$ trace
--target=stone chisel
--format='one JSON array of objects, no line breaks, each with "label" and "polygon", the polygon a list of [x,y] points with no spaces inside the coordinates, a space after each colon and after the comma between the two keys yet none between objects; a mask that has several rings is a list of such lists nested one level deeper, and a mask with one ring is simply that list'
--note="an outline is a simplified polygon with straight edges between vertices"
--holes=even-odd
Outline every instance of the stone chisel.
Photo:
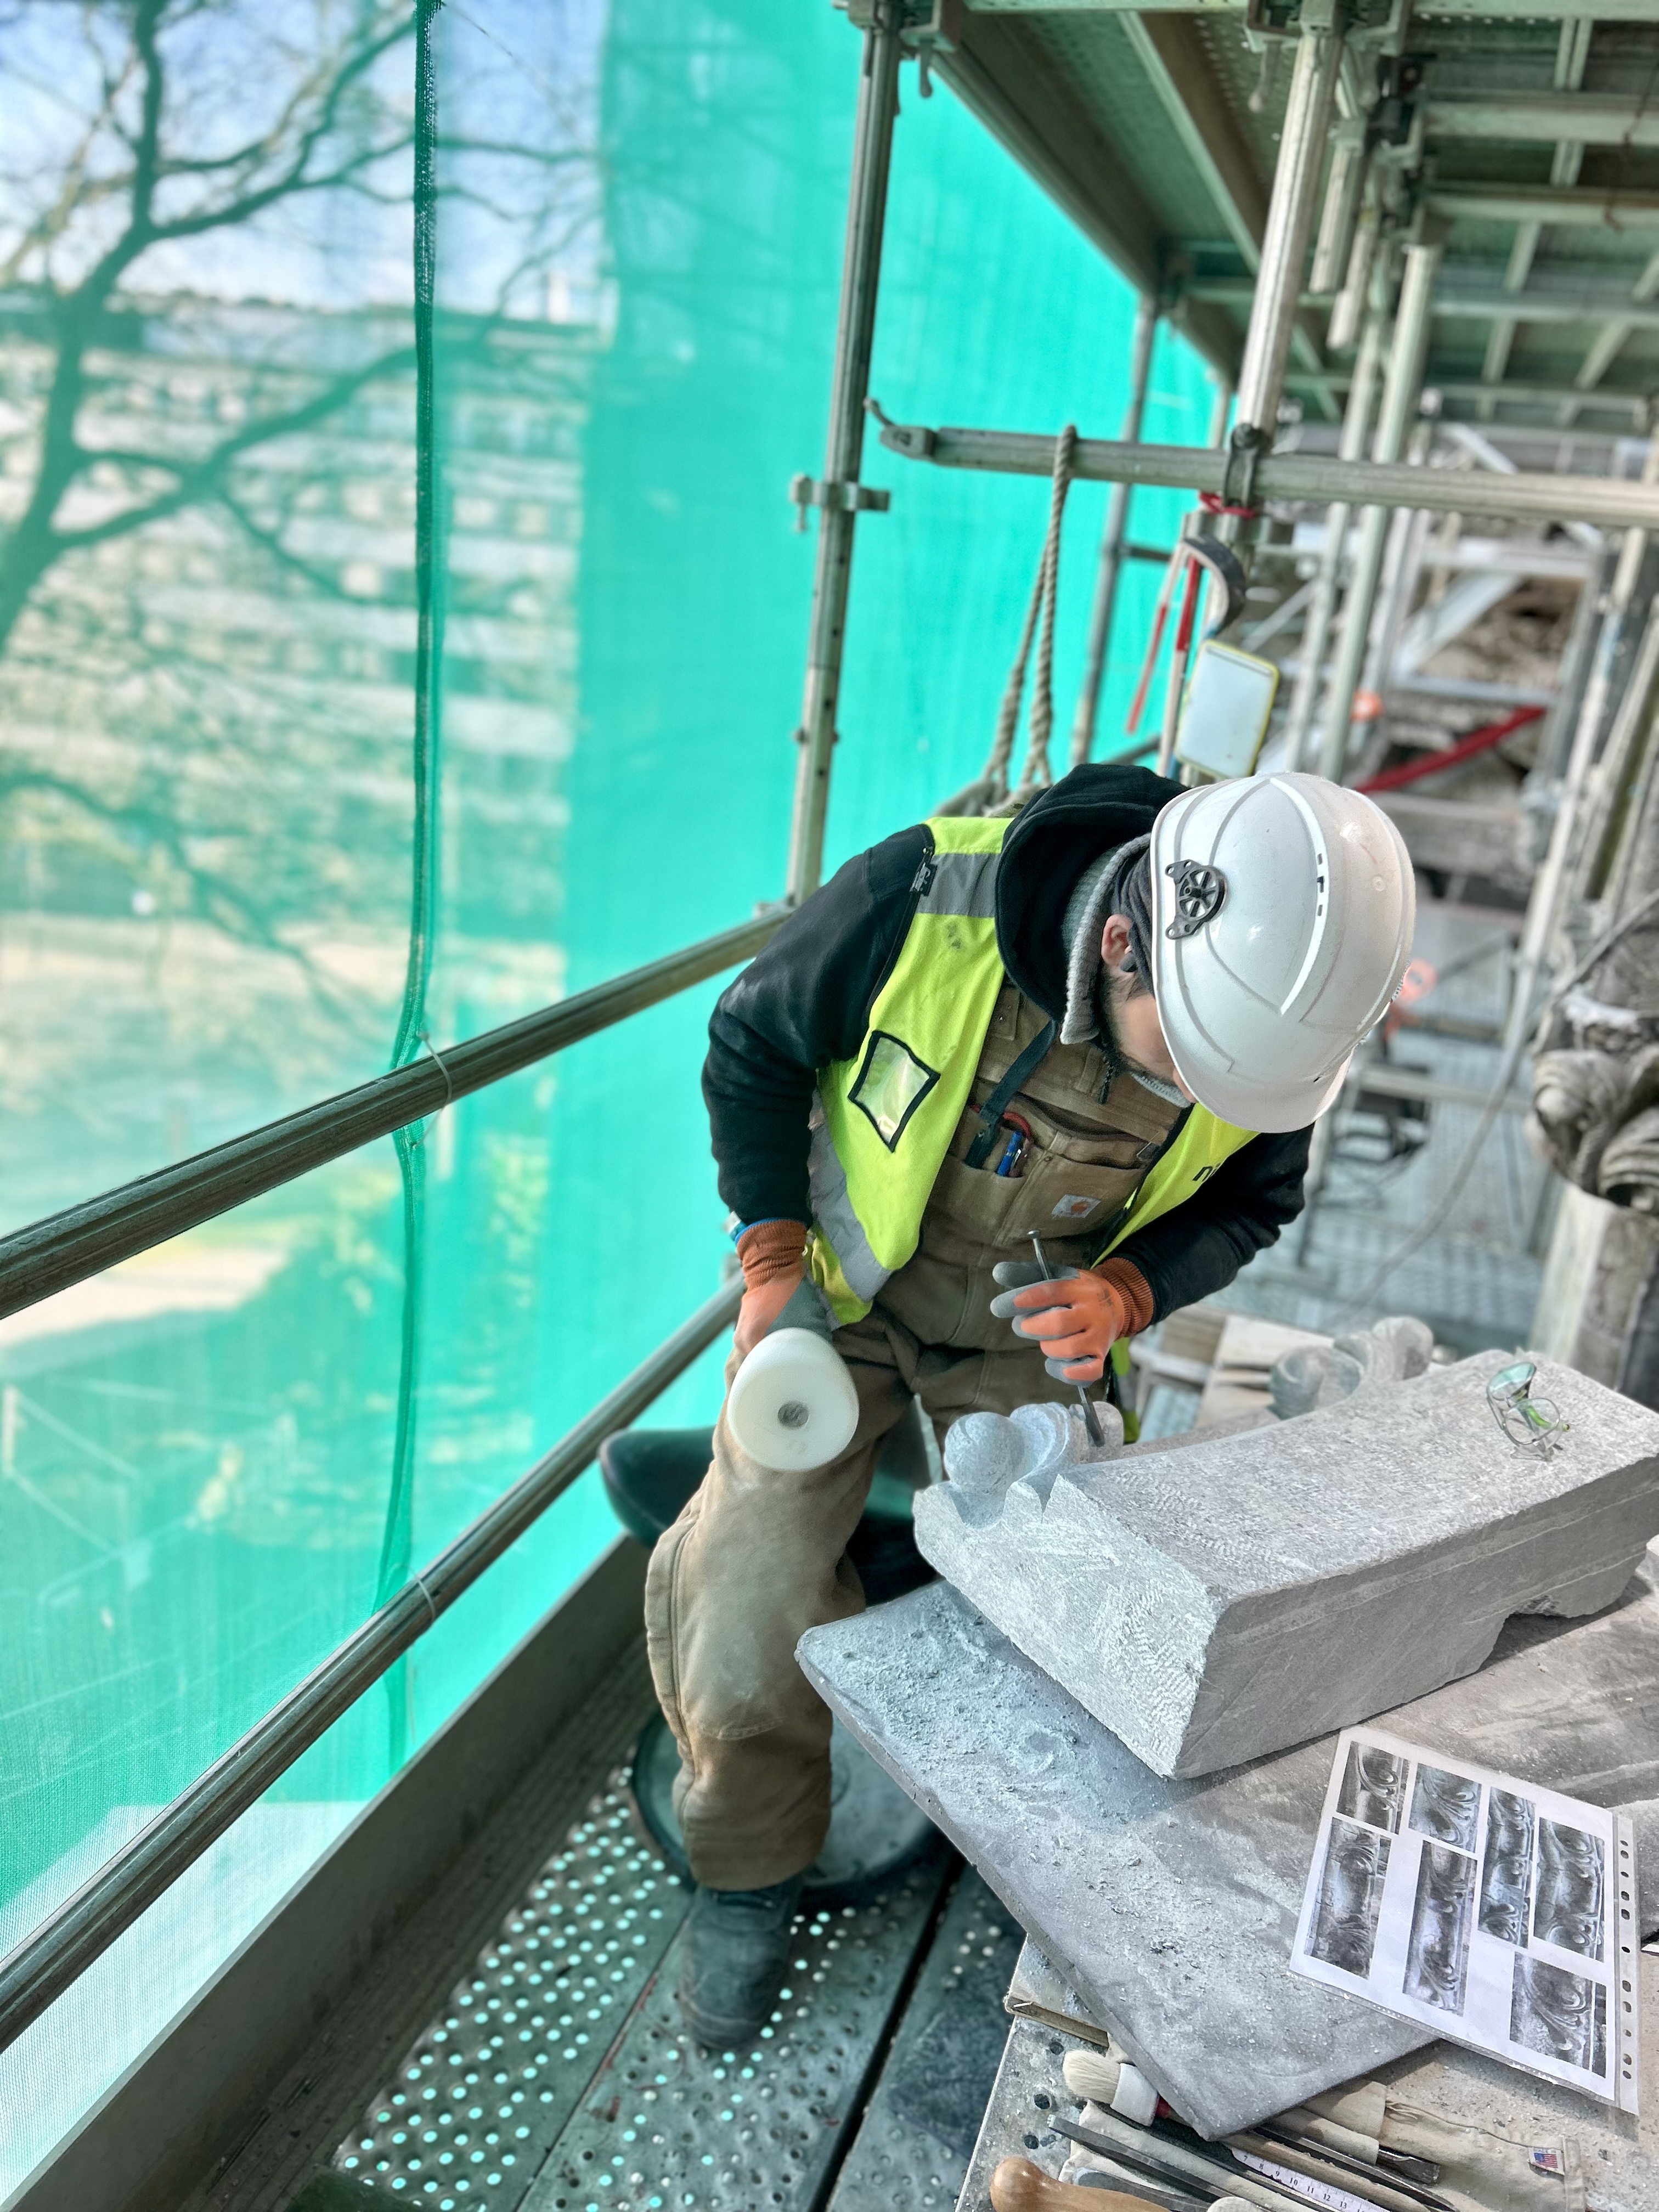
[{"label": "stone chisel", "polygon": [[1122,2122],[1119,2124],[1131,2141],[1121,2141],[1115,2129],[1109,2135],[1052,2117],[1046,2124],[1066,2138],[1108,2156],[1124,2166],[1143,2170],[1154,2179],[1173,2182],[1190,2191],[1195,2182],[1208,2194],[1241,2198],[1264,2212],[1307,2212],[1308,2199],[1249,2174],[1223,2151],[1198,2153]]},{"label": "stone chisel", "polygon": [[[1256,2128],[1224,2138],[1224,2147],[1287,2167],[1308,2178],[1340,2187],[1351,2178],[1359,2182],[1358,2195],[1394,2212],[1456,2212],[1456,2208],[1404,2167],[1379,2163],[1394,2156],[1378,2145],[1376,2162],[1369,2162],[1315,2138],[1302,2136],[1279,2121],[1263,2121]],[[1116,2118],[1153,2129],[1155,2136],[1179,2130],[1177,2139],[1199,2156],[1212,2154],[1204,2138],[1191,2134],[1132,2063],[1092,2049],[1067,2051],[1061,2069],[1068,2088],[1100,2106]],[[1438,2180],[1439,2168],[1426,2161],[1413,2161],[1425,2167],[1428,2179]]]},{"label": "stone chisel", "polygon": [[1339,2186],[1350,2187],[1392,2212],[1413,2212],[1420,2206],[1427,2212],[1456,2212],[1450,2201],[1396,2169],[1374,2166],[1357,2158],[1265,2123],[1255,2130],[1243,2131],[1227,2139],[1234,2147]]},{"label": "stone chisel", "polygon": [[[1104,1436],[1085,1384],[1078,1383],[1076,1387],[1082,1408],[1090,1441],[1097,1447],[1104,1443]],[[1031,1230],[1029,1234],[1043,1281],[1055,1280],[1038,1231]]]}]

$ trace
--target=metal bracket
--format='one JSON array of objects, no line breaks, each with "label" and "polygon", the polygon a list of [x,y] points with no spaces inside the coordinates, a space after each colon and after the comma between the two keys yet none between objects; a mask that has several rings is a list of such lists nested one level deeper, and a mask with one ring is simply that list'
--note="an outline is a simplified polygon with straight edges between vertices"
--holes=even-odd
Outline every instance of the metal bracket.
[{"label": "metal bracket", "polygon": [[964,14],[964,0],[931,0],[924,15],[912,20],[904,33],[905,46],[915,52],[918,65],[918,91],[924,100],[932,96],[931,68],[938,52],[953,52],[961,42]]},{"label": "metal bracket", "polygon": [[1216,538],[1200,532],[1184,537],[1183,542],[1190,556],[1208,572],[1218,587],[1221,605],[1206,635],[1206,641],[1216,638],[1243,615],[1249,582],[1243,563],[1232,549]]},{"label": "metal bracket", "polygon": [[928,426],[895,423],[887,415],[878,399],[870,395],[864,402],[865,410],[880,424],[880,441],[884,447],[912,459],[930,459],[935,449],[937,434]]},{"label": "metal bracket", "polygon": [[1385,58],[1379,72],[1379,97],[1366,119],[1367,143],[1373,149],[1404,149],[1414,141],[1419,153],[1424,132],[1418,100],[1427,62],[1434,56],[1414,53]]},{"label": "metal bracket", "polygon": [[1264,40],[1288,39],[1296,35],[1299,27],[1299,0],[1248,0],[1246,13],[1246,34],[1253,51],[1259,52]]},{"label": "metal bracket", "polygon": [[[960,44],[965,13],[965,0],[897,0],[896,15],[904,51],[918,63],[918,89],[922,99],[932,97],[931,68],[938,52],[953,52]],[[878,0],[836,0],[836,4],[845,6],[850,23],[866,30],[874,27]]]},{"label": "metal bracket", "polygon": [[[897,0],[891,9],[902,37],[908,46],[923,40],[953,46],[959,38],[965,9],[965,0]],[[836,4],[844,7],[849,23],[857,29],[874,28],[882,0],[836,0]]]},{"label": "metal bracket", "polygon": [[1266,40],[1292,39],[1307,33],[1336,32],[1356,43],[1370,45],[1399,35],[1409,0],[1246,0],[1245,42],[1258,53]]},{"label": "metal bracket", "polygon": [[1256,507],[1255,479],[1258,465],[1267,442],[1267,434],[1261,427],[1247,422],[1236,423],[1231,434],[1220,498],[1223,511],[1254,512]]},{"label": "metal bracket", "polygon": [[843,480],[819,480],[799,472],[790,479],[789,497],[797,508],[797,532],[805,529],[806,508],[812,507],[844,511],[889,512],[890,505],[890,490]]}]

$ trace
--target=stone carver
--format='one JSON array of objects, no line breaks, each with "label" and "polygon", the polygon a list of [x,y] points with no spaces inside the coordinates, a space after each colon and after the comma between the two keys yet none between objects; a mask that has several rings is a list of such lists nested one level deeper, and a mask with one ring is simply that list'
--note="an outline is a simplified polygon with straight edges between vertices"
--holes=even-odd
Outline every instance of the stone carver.
[{"label": "stone carver", "polygon": [[[996,818],[939,817],[901,832],[851,860],[793,916],[717,1003],[703,1081],[720,1180],[746,1281],[733,1359],[768,1334],[793,1297],[824,1309],[860,1398],[853,1443],[828,1466],[777,1474],[746,1458],[721,1420],[707,1479],[653,1553],[646,1605],[653,1678],[684,1760],[678,1808],[696,1881],[680,1994],[688,2027],[714,2049],[753,2036],[781,1986],[801,1875],[822,1846],[830,1814],[830,1715],[794,1662],[799,1637],[864,1605],[845,1550],[866,1500],[876,1446],[917,1398],[940,1435],[957,1416],[1042,1401],[1075,1407],[1078,1384],[1098,1385],[1135,1331],[1224,1285],[1299,1212],[1311,1122],[1335,1098],[1353,1048],[1397,989],[1410,950],[1415,907],[1410,865],[1398,833],[1370,800],[1310,775],[1284,774],[1187,790],[1137,767],[1084,767]],[[1036,1231],[1055,1279],[1032,1256]]]}]

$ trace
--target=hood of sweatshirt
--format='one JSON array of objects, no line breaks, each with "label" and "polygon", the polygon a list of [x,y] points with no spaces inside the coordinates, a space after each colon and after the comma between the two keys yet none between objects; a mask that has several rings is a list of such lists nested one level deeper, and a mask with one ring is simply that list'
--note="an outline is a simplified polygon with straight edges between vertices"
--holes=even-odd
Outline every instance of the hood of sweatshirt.
[{"label": "hood of sweatshirt", "polygon": [[1139,766],[1091,764],[1074,769],[1025,806],[1012,823],[1002,848],[995,893],[997,939],[1005,969],[1023,994],[1058,1022],[1066,1011],[1068,956],[1064,925],[1067,903],[1085,870],[1105,854],[1149,833],[1161,809],[1181,795],[1182,786]]}]

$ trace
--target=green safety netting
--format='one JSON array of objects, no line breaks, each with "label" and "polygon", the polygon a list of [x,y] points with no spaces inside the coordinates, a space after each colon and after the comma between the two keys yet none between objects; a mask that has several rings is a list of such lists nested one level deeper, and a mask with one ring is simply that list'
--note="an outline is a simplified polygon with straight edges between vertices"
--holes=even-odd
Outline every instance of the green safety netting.
[{"label": "green safety netting", "polygon": [[[0,1228],[12,1228],[735,921],[781,888],[813,540],[795,532],[788,477],[820,470],[860,44],[826,0],[452,0],[439,11],[374,0],[10,2],[0,54]],[[15,1942],[711,1292],[726,1251],[696,1082],[709,985],[0,1325],[0,1944]],[[0,2191],[20,2178],[346,1820],[611,1539],[590,1477],[0,2064]],[[1127,289],[945,93],[925,102],[906,71],[872,384],[896,417],[1115,432],[1134,304]],[[957,790],[981,763],[1042,541],[1048,487],[914,468],[871,445],[866,475],[894,489],[891,513],[860,522],[830,821],[831,864]],[[1062,732],[1078,675],[1103,491],[1079,485],[1066,512],[1056,673]],[[1201,443],[1211,393],[1193,356],[1160,338],[1146,434]],[[1117,742],[1158,571],[1132,568],[1121,595],[1099,750]],[[720,1369],[712,1353],[661,1404],[665,1421],[711,1416]],[[1173,501],[1142,496],[1133,534],[1168,543]]]}]

